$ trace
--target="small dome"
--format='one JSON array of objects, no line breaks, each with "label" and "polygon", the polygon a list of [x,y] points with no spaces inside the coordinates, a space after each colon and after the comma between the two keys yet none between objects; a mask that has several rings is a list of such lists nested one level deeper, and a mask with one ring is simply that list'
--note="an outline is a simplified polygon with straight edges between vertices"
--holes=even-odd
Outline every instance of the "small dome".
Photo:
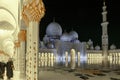
[{"label": "small dome", "polygon": [[92,46],[90,46],[90,50],[94,50],[94,47]]},{"label": "small dome", "polygon": [[78,39],[78,33],[76,31],[72,31],[68,34],[70,35],[72,39]]},{"label": "small dome", "polygon": [[79,40],[75,40],[74,43],[80,43],[80,41]]},{"label": "small dome", "polygon": [[45,44],[49,42],[49,39],[46,34],[43,38],[43,41]]},{"label": "small dome", "polygon": [[93,45],[93,43],[91,39],[90,38],[88,42],[87,42],[89,46]]},{"label": "small dome", "polygon": [[56,22],[52,22],[47,26],[46,33],[48,36],[58,36],[62,35],[62,29],[60,25]]},{"label": "small dome", "polygon": [[100,46],[97,45],[95,48],[95,50],[100,50]]},{"label": "small dome", "polygon": [[63,32],[63,34],[60,39],[60,40],[65,41],[71,41],[71,38],[69,34],[65,32],[64,34]]},{"label": "small dome", "polygon": [[113,43],[110,47],[111,51],[112,50],[116,49],[116,47]]}]

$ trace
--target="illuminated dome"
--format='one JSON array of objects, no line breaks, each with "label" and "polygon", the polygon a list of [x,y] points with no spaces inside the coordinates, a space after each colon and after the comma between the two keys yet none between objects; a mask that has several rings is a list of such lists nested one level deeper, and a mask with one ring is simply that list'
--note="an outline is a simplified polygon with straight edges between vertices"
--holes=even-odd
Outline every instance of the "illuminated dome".
[{"label": "illuminated dome", "polygon": [[72,39],[78,39],[78,33],[76,31],[72,31],[69,33]]},{"label": "illuminated dome", "polygon": [[116,47],[113,43],[110,47],[111,50],[116,49]]},{"label": "illuminated dome", "polygon": [[95,48],[92,46],[90,46],[90,50],[93,50]]},{"label": "illuminated dome", "polygon": [[48,36],[58,36],[62,35],[62,30],[61,26],[57,23],[56,22],[52,22],[47,26],[46,33]]},{"label": "illuminated dome", "polygon": [[45,44],[49,42],[49,39],[46,34],[43,39],[43,41]]},{"label": "illuminated dome", "polygon": [[97,45],[95,48],[95,50],[100,50],[100,46]]},{"label": "illuminated dome", "polygon": [[71,41],[71,38],[69,34],[65,32],[64,34],[63,32],[63,34],[60,39],[60,40],[65,41]]},{"label": "illuminated dome", "polygon": [[79,40],[75,40],[74,43],[80,43],[80,41]]},{"label": "illuminated dome", "polygon": [[93,45],[93,43],[91,39],[89,39],[88,43],[87,41],[88,45]]}]

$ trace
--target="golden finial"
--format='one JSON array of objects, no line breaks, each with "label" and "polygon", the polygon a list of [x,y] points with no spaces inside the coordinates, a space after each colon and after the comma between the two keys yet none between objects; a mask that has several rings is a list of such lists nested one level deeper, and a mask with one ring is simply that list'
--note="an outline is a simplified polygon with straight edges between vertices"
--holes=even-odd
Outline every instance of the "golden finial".
[{"label": "golden finial", "polygon": [[53,22],[55,22],[55,17],[53,17]]},{"label": "golden finial", "polygon": [[106,2],[107,1],[103,0],[103,4],[105,7]]}]

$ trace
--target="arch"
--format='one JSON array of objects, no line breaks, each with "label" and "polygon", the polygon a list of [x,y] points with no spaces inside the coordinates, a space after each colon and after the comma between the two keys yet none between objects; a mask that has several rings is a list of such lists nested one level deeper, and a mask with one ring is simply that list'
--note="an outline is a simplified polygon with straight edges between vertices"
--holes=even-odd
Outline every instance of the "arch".
[{"label": "arch", "polygon": [[76,52],[75,54],[75,49],[71,49],[71,53],[70,51],[71,57],[71,64],[70,62],[71,66],[71,69],[75,69],[76,63],[75,62],[75,58]]},{"label": "arch", "polygon": [[[17,25],[16,23],[18,22],[16,20],[13,14],[9,10],[3,7],[0,7],[0,12],[1,14],[0,14],[1,16],[0,17],[3,17],[3,18],[0,18],[0,21],[6,21],[10,23],[16,28]],[[9,20],[10,18],[11,20]],[[2,12],[3,11],[3,13]],[[5,13],[7,13],[5,14]],[[3,15],[5,15],[3,16]],[[10,16],[8,17],[8,16]],[[6,14],[7,14],[7,15]],[[5,17],[4,17],[5,16]],[[7,19],[8,18],[8,19]]]},{"label": "arch", "polygon": [[71,60],[75,60],[76,54],[75,49],[71,49],[70,56],[71,54]]},{"label": "arch", "polygon": [[13,26],[14,30],[14,33],[13,31],[12,35],[16,35],[16,34],[18,31],[17,22],[14,15],[7,9],[3,7],[0,7],[0,22],[3,21],[5,21],[9,23]]},{"label": "arch", "polygon": [[[14,31],[13,25],[6,21],[1,21],[0,24],[0,38],[1,36],[3,40],[6,36],[10,36]],[[4,35],[3,36],[3,34],[4,34]]]}]

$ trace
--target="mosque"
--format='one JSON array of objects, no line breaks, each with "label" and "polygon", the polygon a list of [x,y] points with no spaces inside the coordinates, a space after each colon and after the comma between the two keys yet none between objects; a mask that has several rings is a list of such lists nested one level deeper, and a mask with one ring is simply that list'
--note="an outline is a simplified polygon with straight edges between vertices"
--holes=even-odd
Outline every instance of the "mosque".
[{"label": "mosque", "polygon": [[[108,49],[109,45],[108,39],[107,28],[109,23],[107,20],[107,13],[105,1],[103,3],[103,13],[102,11],[103,22],[101,23],[102,33],[102,46],[101,48],[98,44],[97,46],[93,46],[93,42],[90,38],[87,42],[80,42],[78,39],[78,34],[76,31],[72,31],[68,33],[66,32],[62,33],[62,30],[61,25],[54,21],[52,22],[47,26],[46,33],[44,36],[43,41],[39,41],[39,24],[40,20],[44,17],[45,13],[45,9],[44,4],[41,0],[0,0],[0,51],[0,62],[4,62],[5,63],[10,59],[12,59],[14,64],[15,69],[13,71],[14,74],[13,79],[22,80],[39,80],[38,73],[39,75],[39,67],[48,66],[55,66],[55,65],[59,66],[59,63],[65,63],[66,67],[70,66],[72,70],[79,66],[83,63],[85,62],[89,64],[94,64],[98,63],[102,65],[103,63],[106,68],[109,65],[108,62],[112,63],[112,66],[117,64],[120,63],[120,49],[116,49],[116,45],[110,45],[110,50]],[[5,74],[4,79],[6,79],[6,75]],[[118,60],[119,60],[119,61],[115,61]],[[5,72],[6,74],[6,69]]]},{"label": "mosque", "polygon": [[[120,59],[120,49],[116,49],[116,46],[113,44],[109,46],[108,37],[108,33],[107,29],[109,22],[107,20],[107,7],[104,1],[102,9],[103,9],[102,15],[102,19],[103,19],[101,24],[102,32],[101,41],[102,39],[102,47],[98,46],[100,45],[93,46],[93,42],[90,38],[88,41],[80,42],[78,39],[79,36],[77,32],[73,30],[68,33],[69,32],[63,32],[62,34],[62,29],[60,24],[54,21],[49,24],[48,25],[46,29],[46,34],[44,36],[43,41],[40,42],[40,51],[39,55],[40,59],[39,66],[51,66],[49,65],[51,64],[47,64],[47,62],[50,56],[51,53],[54,59],[55,56],[55,58],[57,63],[61,62],[65,62],[67,67],[69,62],[70,63],[73,56],[73,62],[77,63],[76,67],[77,66],[78,66],[84,61],[89,64],[93,64],[100,63],[101,65],[106,64],[105,66],[109,66],[108,62],[113,64],[113,65],[117,63],[112,61]],[[120,61],[116,62],[120,64]],[[91,59],[96,59],[96,61],[94,60]],[[110,51],[109,49],[108,47],[110,47]],[[50,65],[52,66],[55,64]],[[75,53],[70,53],[73,52]]]}]

